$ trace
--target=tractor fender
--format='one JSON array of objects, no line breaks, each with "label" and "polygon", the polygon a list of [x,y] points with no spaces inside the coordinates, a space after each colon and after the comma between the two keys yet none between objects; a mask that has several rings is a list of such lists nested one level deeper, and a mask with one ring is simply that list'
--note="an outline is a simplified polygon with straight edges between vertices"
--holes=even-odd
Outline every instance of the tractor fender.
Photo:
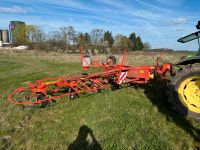
[{"label": "tractor fender", "polygon": [[189,64],[200,63],[200,56],[194,56],[196,57],[191,57],[182,59],[173,65],[185,65]]}]

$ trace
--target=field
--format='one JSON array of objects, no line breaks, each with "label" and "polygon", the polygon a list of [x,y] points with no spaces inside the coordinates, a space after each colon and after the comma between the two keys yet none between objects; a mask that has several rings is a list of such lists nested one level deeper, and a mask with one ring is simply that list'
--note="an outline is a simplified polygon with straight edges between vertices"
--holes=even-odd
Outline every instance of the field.
[{"label": "field", "polygon": [[[55,53],[49,53],[33,51],[24,51],[0,50],[0,144],[0,149],[32,150],[36,149],[40,150],[50,149],[54,150],[59,149],[69,149],[69,150],[85,148],[90,149],[120,150],[133,149],[151,149],[155,150],[168,149],[199,149],[200,145],[200,123],[194,120],[179,116],[176,112],[172,111],[167,101],[161,85],[146,85],[133,87],[121,88],[115,91],[108,90],[98,94],[80,98],[73,101],[69,101],[68,97],[58,100],[55,104],[47,106],[46,108],[14,106],[7,101],[6,95],[16,88],[24,85],[29,81],[62,75],[73,75],[81,73],[80,60],[80,55],[74,55]],[[144,53],[136,52],[128,55],[128,64],[135,65],[154,64],[156,56],[163,55],[164,58],[174,62],[180,59],[183,53],[166,53],[162,54],[156,53]],[[105,57],[101,54],[100,58]]]}]

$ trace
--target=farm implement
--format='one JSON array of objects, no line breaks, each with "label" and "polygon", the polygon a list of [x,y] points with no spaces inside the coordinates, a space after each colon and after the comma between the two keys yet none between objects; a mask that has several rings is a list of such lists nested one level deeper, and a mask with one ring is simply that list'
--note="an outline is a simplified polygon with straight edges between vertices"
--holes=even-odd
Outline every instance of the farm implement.
[{"label": "farm implement", "polygon": [[154,79],[156,76],[160,76],[164,80],[166,76],[171,74],[171,64],[165,64],[159,65],[161,58],[157,59],[157,66],[126,66],[125,63],[126,54],[126,50],[125,50],[120,64],[115,64],[117,59],[113,56],[109,56],[106,61],[97,61],[92,62],[89,56],[82,54],[81,60],[83,69],[86,70],[92,67],[98,68],[102,68],[104,70],[101,72],[88,74],[86,73],[76,76],[63,76],[54,78],[50,78],[36,81],[36,83],[29,83],[29,85],[16,89],[10,94],[8,96],[9,101],[17,105],[29,105],[38,104],[44,106],[51,101],[54,101],[59,98],[64,97],[69,97],[69,99],[74,99],[83,95],[88,94],[92,94],[100,92],[104,89],[115,89],[124,84],[133,83],[142,84],[147,83]]},{"label": "farm implement", "polygon": [[[27,86],[15,89],[12,93],[8,94],[8,100],[12,103],[18,105],[34,105],[36,104],[44,108],[48,103],[53,102],[62,97],[69,97],[70,101],[83,95],[99,93],[105,89],[109,89],[113,90],[118,88],[121,86],[129,84],[146,84],[150,83],[154,81],[158,78],[162,81],[167,85],[166,92],[168,96],[168,101],[172,104],[174,109],[181,114],[200,119],[200,49],[199,47],[198,55],[194,57],[187,58],[181,59],[178,63],[174,64],[169,63],[158,57],[156,61],[156,65],[136,66],[129,66],[125,64],[126,60],[126,49],[118,64],[116,64],[116,56],[110,56],[104,61],[93,61],[89,55],[84,55],[82,47],[81,49],[81,63],[84,71],[90,68],[101,68],[103,71],[95,73],[83,73],[82,75],[74,76],[64,76],[39,80],[34,83],[30,82]],[[199,44],[200,31],[198,31],[182,38],[177,41],[184,43],[196,39],[198,39]],[[200,21],[197,25],[197,29],[200,29]]]}]

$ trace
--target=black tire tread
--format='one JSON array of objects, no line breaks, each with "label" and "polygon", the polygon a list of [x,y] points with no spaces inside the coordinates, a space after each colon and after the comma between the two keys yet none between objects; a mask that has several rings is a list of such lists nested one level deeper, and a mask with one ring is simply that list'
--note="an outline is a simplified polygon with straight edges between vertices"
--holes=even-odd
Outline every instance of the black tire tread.
[{"label": "black tire tread", "polygon": [[[49,103],[49,101],[44,101],[40,103],[39,106],[41,108],[45,108]],[[44,100],[45,99],[45,95],[44,94],[40,94],[39,96],[38,94],[37,100]]]},{"label": "black tire tread", "polygon": [[113,61],[113,65],[117,64],[116,63],[116,57],[112,55],[108,56],[108,57],[106,61],[107,63],[108,59],[111,59]]}]

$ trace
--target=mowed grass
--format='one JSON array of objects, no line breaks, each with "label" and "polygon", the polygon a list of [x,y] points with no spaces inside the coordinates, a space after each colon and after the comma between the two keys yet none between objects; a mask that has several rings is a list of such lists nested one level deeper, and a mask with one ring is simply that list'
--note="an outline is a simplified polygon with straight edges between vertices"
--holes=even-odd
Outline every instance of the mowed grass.
[{"label": "mowed grass", "polygon": [[[34,81],[48,77],[53,77],[61,75],[72,75],[81,73],[81,69],[78,55],[52,54],[35,52],[30,54],[23,52],[19,53],[15,52],[6,52],[4,51],[0,53],[0,88],[1,92],[0,97],[0,149],[25,149],[29,150],[37,149],[41,150],[50,149],[79,149],[83,148],[92,149],[103,149],[107,150],[114,149],[124,150],[129,149],[165,149],[198,149],[200,145],[200,122],[180,116],[171,110],[163,91],[163,87],[158,84],[129,87],[125,87],[115,91],[108,90],[101,93],[80,98],[70,102],[67,97],[57,101],[56,103],[46,107],[46,108],[14,106],[7,101],[6,95],[16,88],[27,84],[27,81]],[[134,54],[128,55],[128,64],[152,64],[155,60],[155,56],[144,54]],[[176,61],[181,54],[167,54],[166,57],[170,60]]]}]

